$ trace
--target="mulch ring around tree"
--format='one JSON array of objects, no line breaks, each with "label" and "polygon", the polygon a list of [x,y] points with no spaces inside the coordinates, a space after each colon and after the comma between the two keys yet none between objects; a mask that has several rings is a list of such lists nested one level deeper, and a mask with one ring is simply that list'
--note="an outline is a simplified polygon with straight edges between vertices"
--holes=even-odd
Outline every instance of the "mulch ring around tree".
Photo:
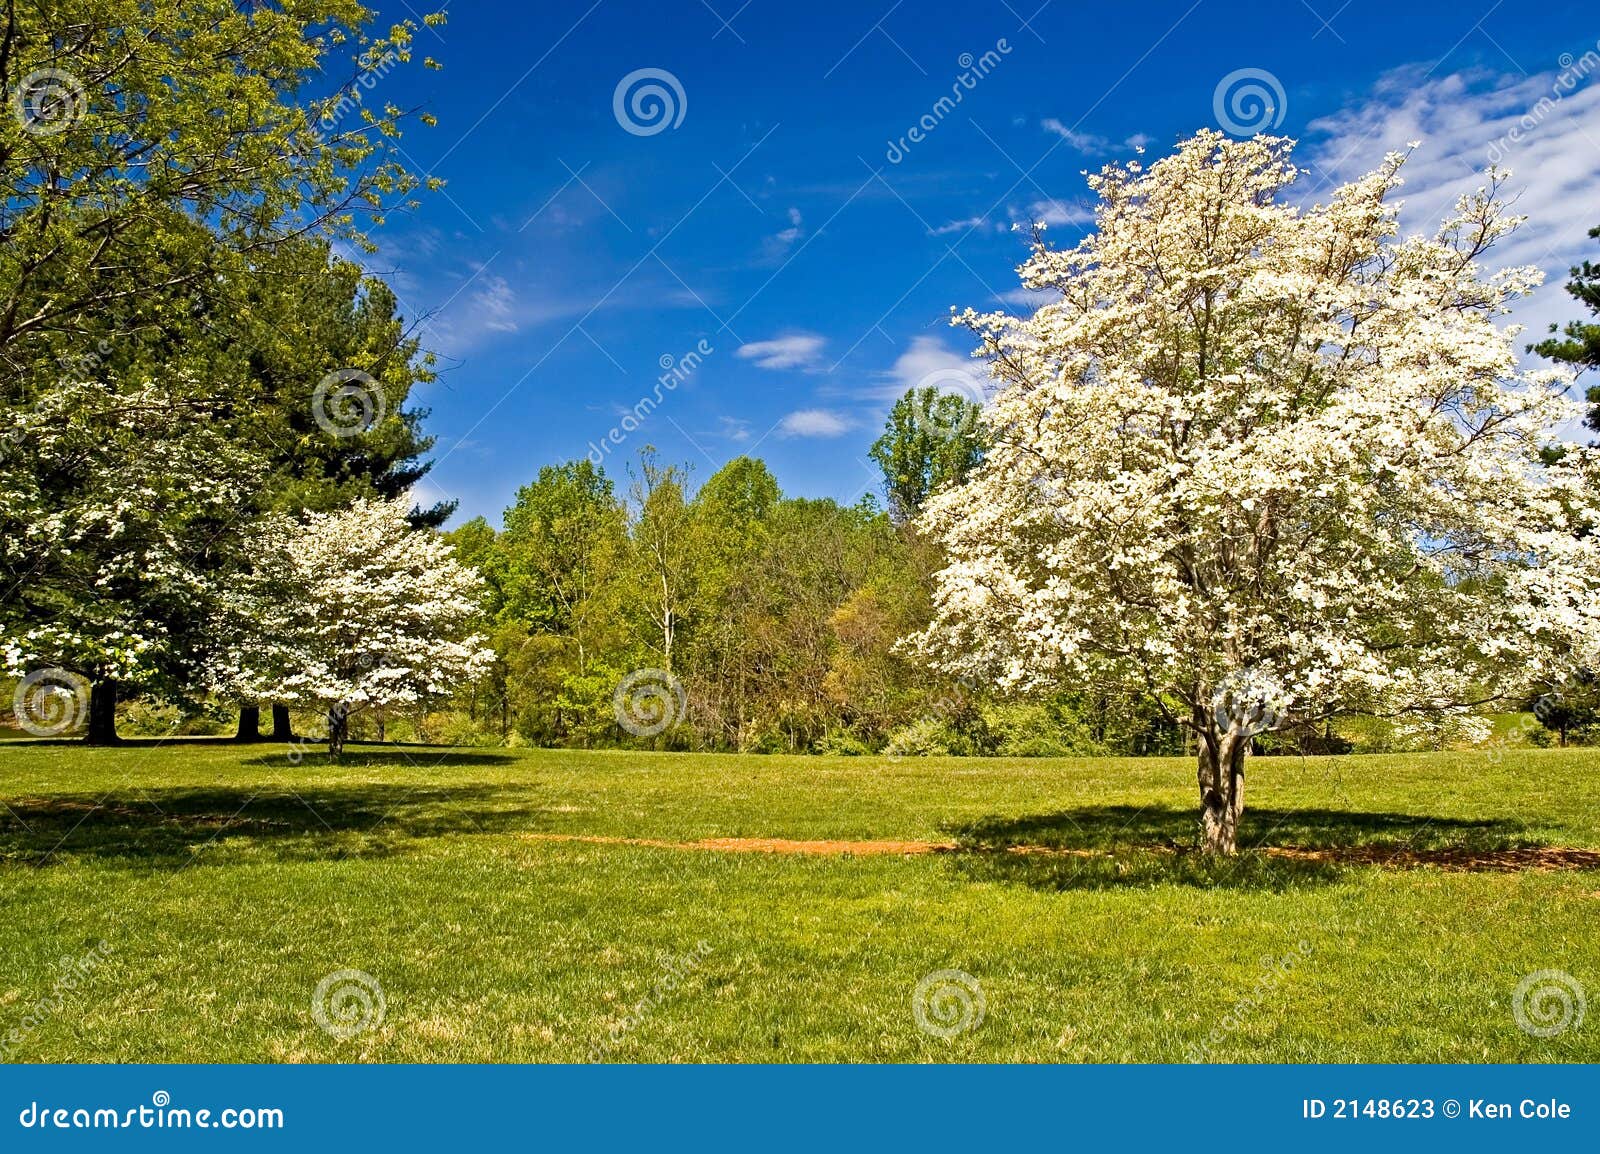
[{"label": "mulch ring around tree", "polygon": [[[1293,860],[1406,869],[1430,867],[1453,872],[1488,872],[1600,870],[1600,851],[1559,847],[1517,847],[1498,849],[1439,848],[1421,849],[1376,845],[1313,848],[1273,846],[1259,848],[1267,856]],[[1009,846],[1001,850],[964,846],[957,843],[909,840],[797,840],[773,838],[712,838],[684,841],[599,835],[529,832],[520,835],[524,840],[626,846],[696,851],[823,856],[912,856],[932,854],[985,853],[1093,858],[1115,856],[1108,850],[1024,845]],[[1170,853],[1191,852],[1169,846],[1128,846],[1144,852]]]}]

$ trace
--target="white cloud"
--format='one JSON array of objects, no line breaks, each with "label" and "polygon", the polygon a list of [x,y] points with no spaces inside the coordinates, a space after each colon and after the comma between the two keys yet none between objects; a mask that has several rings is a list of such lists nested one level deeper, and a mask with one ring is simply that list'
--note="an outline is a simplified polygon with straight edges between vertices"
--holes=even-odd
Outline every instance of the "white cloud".
[{"label": "white cloud", "polygon": [[830,438],[840,436],[854,427],[854,423],[847,417],[833,410],[817,409],[792,411],[779,422],[779,430],[784,436]]},{"label": "white cloud", "polygon": [[1064,201],[1052,198],[1035,200],[1023,210],[1011,209],[1010,214],[1014,221],[1030,223],[1038,222],[1050,226],[1086,225],[1095,222],[1093,206],[1081,203]]},{"label": "white cloud", "polygon": [[[927,233],[932,236],[942,236],[960,232],[964,233],[975,230],[982,230],[989,227],[990,223],[986,217],[980,216],[974,216],[968,218],[950,221],[944,224],[930,228]],[[997,232],[1009,231],[1009,224],[997,222],[993,226]]]},{"label": "white cloud", "polygon": [[788,227],[763,239],[763,262],[771,264],[780,263],[795,243],[804,236],[803,218],[799,208],[791,207],[787,210]]},{"label": "white cloud", "polygon": [[1063,139],[1068,146],[1086,154],[1104,152],[1108,146],[1108,142],[1105,138],[1089,133],[1078,132],[1067,126],[1057,118],[1051,117],[1041,120],[1041,127]]},{"label": "white cloud", "polygon": [[758,367],[773,370],[796,369],[813,369],[817,367],[825,341],[823,337],[814,334],[798,333],[769,340],[752,342],[743,345],[734,353],[738,358],[753,361]]},{"label": "white cloud", "polygon": [[1547,272],[1546,286],[1515,307],[1512,317],[1536,339],[1550,322],[1572,319],[1575,305],[1561,289],[1571,265],[1597,252],[1586,232],[1600,222],[1600,64],[1562,93],[1555,71],[1529,77],[1477,72],[1426,78],[1415,66],[1385,75],[1367,100],[1310,125],[1318,138],[1310,151],[1313,184],[1324,198],[1330,186],[1374,168],[1387,151],[1404,151],[1410,141],[1422,142],[1403,169],[1401,228],[1407,233],[1432,233],[1460,195],[1481,185],[1491,162],[1513,173],[1504,190],[1527,221],[1486,256],[1485,268],[1532,264]]},{"label": "white cloud", "polygon": [[483,278],[481,286],[471,297],[472,310],[484,328],[496,332],[516,332],[519,326],[516,318],[517,306],[517,295],[505,278],[494,275],[488,275]]},{"label": "white cloud", "polygon": [[718,417],[719,424],[715,434],[735,443],[744,443],[750,439],[751,433],[749,422],[743,419],[726,416]]},{"label": "white cloud", "polygon": [[897,358],[887,375],[891,383],[879,392],[881,399],[897,399],[911,388],[934,387],[946,392],[956,392],[980,403],[985,395],[986,372],[981,362],[949,348],[939,337],[920,336],[913,339],[909,348]]}]

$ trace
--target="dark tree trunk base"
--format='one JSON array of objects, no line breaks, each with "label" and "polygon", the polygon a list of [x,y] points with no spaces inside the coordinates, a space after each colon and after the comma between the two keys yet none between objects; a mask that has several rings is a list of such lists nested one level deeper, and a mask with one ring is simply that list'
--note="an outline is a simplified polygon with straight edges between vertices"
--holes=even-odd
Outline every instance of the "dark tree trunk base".
[{"label": "dark tree trunk base", "polygon": [[261,741],[260,724],[260,707],[256,705],[241,705],[239,712],[239,723],[237,732],[234,738],[235,742],[248,743]]},{"label": "dark tree trunk base", "polygon": [[98,680],[92,683],[88,715],[88,726],[84,742],[89,745],[113,745],[120,742],[115,729],[117,694],[117,684],[112,680]]},{"label": "dark tree trunk base", "polygon": [[271,707],[272,729],[271,740],[275,742],[282,742],[287,743],[295,740],[288,706],[274,703]]}]

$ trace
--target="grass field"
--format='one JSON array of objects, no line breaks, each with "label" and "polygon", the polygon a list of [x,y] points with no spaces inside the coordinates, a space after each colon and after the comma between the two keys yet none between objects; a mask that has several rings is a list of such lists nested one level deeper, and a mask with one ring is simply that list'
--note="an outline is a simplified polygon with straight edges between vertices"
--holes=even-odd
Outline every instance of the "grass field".
[{"label": "grass field", "polygon": [[[899,760],[353,747],[342,764],[291,763],[283,747],[192,743],[91,750],[67,745],[6,743],[0,755],[0,1042],[9,1061],[801,1061],[1600,1061],[1600,1008],[1547,1039],[1518,1028],[1512,994],[1527,974],[1554,969],[1600,999],[1600,870],[1495,868],[1510,847],[1600,848],[1600,750],[1257,760],[1253,763],[1245,840],[1258,848],[1219,868],[1193,856],[1192,766],[1180,760]],[[957,842],[962,851],[912,855],[772,854],[555,839],[552,834],[688,842],[710,837]],[[375,978],[385,1003],[381,1023],[344,1039],[319,1028],[312,1007],[320,980],[347,968]],[[920,1029],[912,1005],[919,980],[940,970],[962,970],[982,988],[983,1020],[949,1038]],[[1395,852],[1441,856],[1453,869],[1372,864]],[[72,986],[61,988],[62,960],[85,959]],[[1096,853],[1006,853],[1019,844]],[[1292,857],[1260,847],[1327,849]]]}]

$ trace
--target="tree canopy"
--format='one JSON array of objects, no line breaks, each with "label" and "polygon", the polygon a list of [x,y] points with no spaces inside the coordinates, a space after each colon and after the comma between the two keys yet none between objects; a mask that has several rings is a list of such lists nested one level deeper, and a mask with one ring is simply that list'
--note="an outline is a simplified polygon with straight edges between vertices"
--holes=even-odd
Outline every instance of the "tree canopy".
[{"label": "tree canopy", "polygon": [[1258,731],[1351,709],[1390,715],[1458,711],[1519,689],[1600,642],[1600,561],[1581,535],[1600,525],[1600,511],[1575,459],[1547,467],[1539,452],[1572,410],[1562,373],[1518,368],[1506,304],[1538,282],[1536,269],[1484,273],[1479,259],[1515,225],[1491,186],[1462,199],[1436,236],[1399,238],[1393,201],[1403,155],[1309,208],[1287,196],[1297,174],[1286,139],[1234,140],[1205,131],[1152,165],[1109,166],[1089,180],[1099,197],[1094,232],[1064,252],[1038,242],[1020,274],[1027,288],[1059,294],[1029,318],[964,313],[1003,388],[984,416],[990,448],[965,483],[932,499],[922,522],[948,553],[920,650],[943,669],[1029,690],[1068,683],[1142,693],[1197,737],[1207,846],[1228,852],[1236,843],[1245,758]]}]

